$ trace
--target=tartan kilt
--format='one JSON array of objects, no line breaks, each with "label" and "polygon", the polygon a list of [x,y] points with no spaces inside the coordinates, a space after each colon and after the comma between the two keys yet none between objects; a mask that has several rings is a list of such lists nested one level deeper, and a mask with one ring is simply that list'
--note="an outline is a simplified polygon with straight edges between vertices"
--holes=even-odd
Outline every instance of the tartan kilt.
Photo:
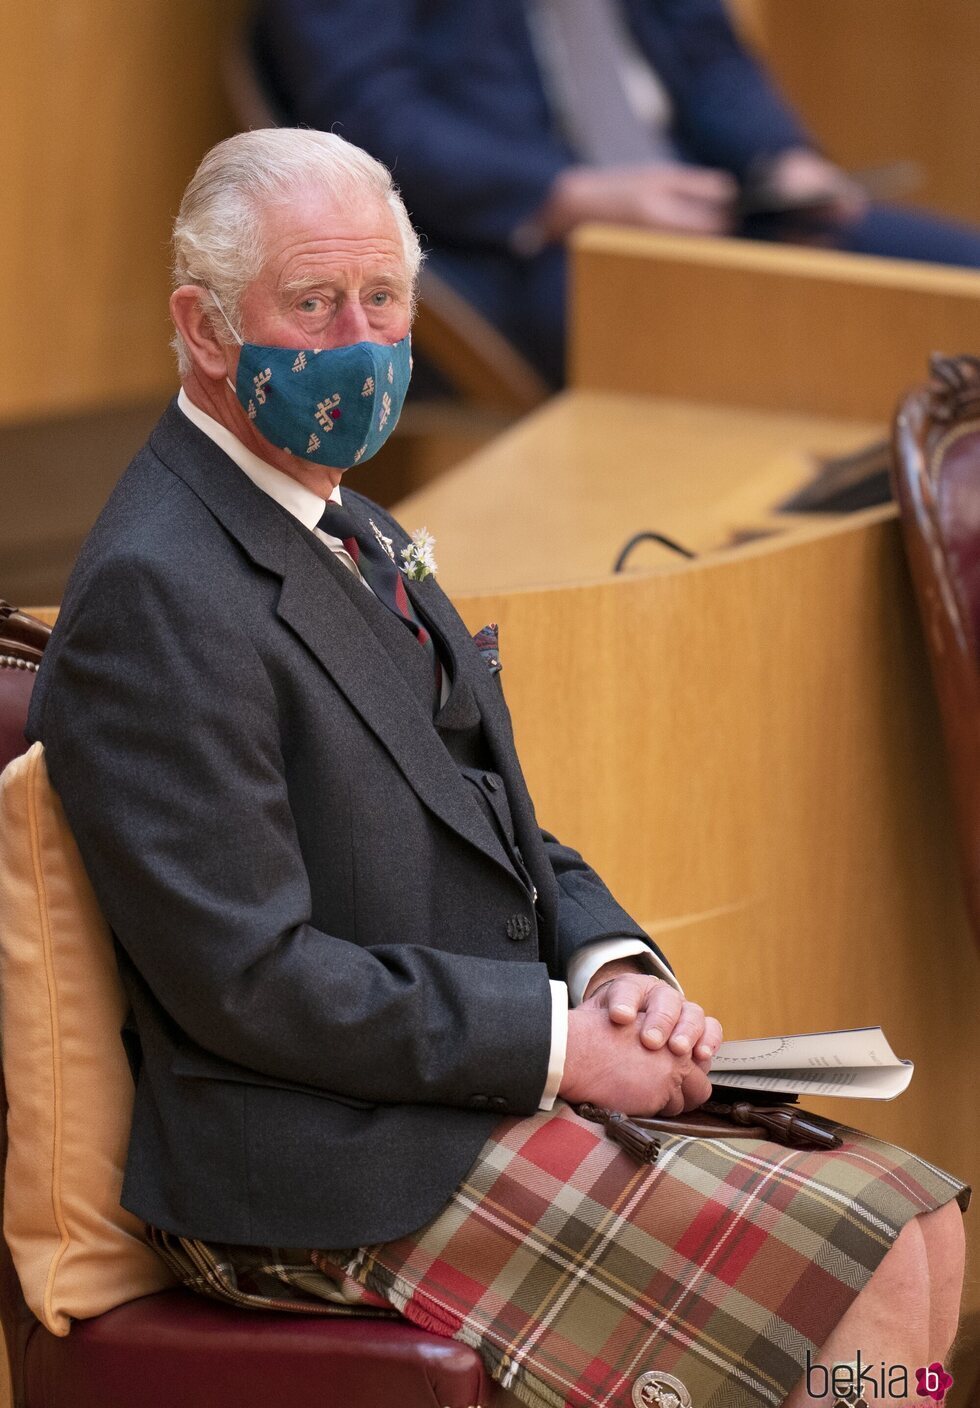
[{"label": "tartan kilt", "polygon": [[[240,1302],[304,1310],[394,1310],[421,1327],[461,1341],[477,1349],[493,1379],[532,1408],[626,1408],[634,1402],[682,1404],[669,1379],[681,1381],[696,1408],[777,1408],[803,1374],[807,1350],[815,1355],[909,1219],[956,1198],[965,1210],[970,1193],[959,1181],[910,1153],[844,1126],[832,1125],[845,1141],[837,1151],[800,1151],[763,1140],[667,1135],[654,1165],[642,1165],[561,1101],[551,1111],[502,1121],[446,1207],[425,1228],[390,1243],[341,1251],[203,1247],[212,1264],[210,1278],[201,1274],[202,1245],[155,1232],[150,1237],[180,1274],[179,1257],[197,1248],[196,1277],[181,1277],[195,1289],[219,1295],[221,1277]],[[636,1381],[649,1372],[669,1376],[660,1395],[632,1397]]]}]

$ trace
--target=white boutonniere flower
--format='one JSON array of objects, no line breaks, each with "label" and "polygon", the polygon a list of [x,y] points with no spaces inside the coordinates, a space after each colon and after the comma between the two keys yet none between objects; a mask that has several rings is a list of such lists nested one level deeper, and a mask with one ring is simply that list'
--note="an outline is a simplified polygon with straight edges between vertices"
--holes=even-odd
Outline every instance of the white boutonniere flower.
[{"label": "white boutonniere flower", "polygon": [[421,581],[430,575],[436,575],[437,567],[433,554],[435,539],[424,527],[413,533],[410,544],[400,551],[405,565],[403,570],[410,580]]}]

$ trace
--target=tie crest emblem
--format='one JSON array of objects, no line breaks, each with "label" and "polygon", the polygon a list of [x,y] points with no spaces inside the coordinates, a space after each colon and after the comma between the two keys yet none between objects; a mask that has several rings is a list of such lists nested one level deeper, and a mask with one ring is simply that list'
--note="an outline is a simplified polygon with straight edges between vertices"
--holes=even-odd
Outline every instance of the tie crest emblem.
[{"label": "tie crest emblem", "polygon": [[390,559],[394,562],[395,556],[391,538],[384,535],[375,523],[373,519],[369,519],[369,524],[378,542]]}]

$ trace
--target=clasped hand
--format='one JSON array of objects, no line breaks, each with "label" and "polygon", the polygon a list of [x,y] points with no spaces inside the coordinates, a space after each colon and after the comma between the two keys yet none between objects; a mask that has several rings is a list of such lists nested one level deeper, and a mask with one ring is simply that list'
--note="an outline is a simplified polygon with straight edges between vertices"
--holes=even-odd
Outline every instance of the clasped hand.
[{"label": "clasped hand", "polygon": [[559,1094],[570,1103],[588,1101],[632,1115],[675,1115],[698,1107],[711,1097],[711,1086],[707,1074],[723,1036],[719,1022],[660,979],[627,968],[609,975],[609,967],[594,978],[581,1005],[570,1012],[565,1066]]}]

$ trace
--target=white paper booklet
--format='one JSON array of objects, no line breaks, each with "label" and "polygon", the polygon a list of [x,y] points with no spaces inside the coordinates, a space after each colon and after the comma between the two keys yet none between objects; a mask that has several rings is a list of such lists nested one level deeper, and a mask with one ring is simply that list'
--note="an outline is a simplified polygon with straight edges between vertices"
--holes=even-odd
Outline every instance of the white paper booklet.
[{"label": "white paper booklet", "polygon": [[874,1027],[779,1037],[724,1042],[716,1054],[709,1076],[714,1084],[768,1092],[878,1099],[893,1099],[908,1087],[914,1070],[913,1062],[898,1059],[879,1027]]}]

